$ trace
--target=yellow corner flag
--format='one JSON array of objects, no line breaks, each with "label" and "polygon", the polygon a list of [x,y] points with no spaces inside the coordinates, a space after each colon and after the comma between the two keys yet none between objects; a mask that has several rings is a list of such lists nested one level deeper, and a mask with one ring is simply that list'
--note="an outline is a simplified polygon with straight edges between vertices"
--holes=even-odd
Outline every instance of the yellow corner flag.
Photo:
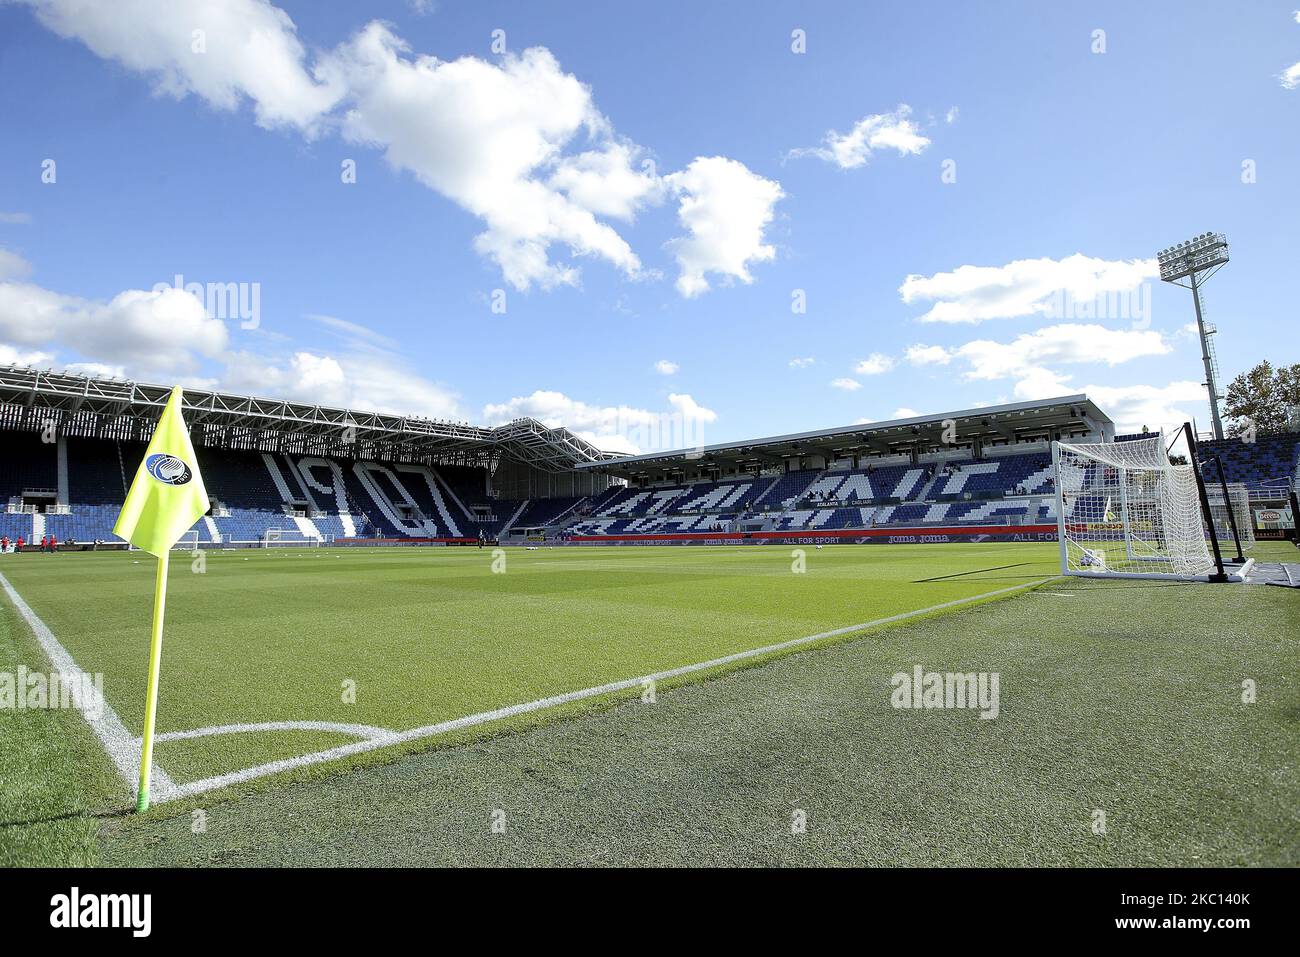
[{"label": "yellow corner flag", "polygon": [[182,413],[183,391],[179,386],[173,389],[134,479],[114,528],[115,534],[158,558],[146,705],[137,810],[142,813],[149,807],[149,785],[159,678],[168,563],[171,548],[185,531],[207,512],[210,505]]}]

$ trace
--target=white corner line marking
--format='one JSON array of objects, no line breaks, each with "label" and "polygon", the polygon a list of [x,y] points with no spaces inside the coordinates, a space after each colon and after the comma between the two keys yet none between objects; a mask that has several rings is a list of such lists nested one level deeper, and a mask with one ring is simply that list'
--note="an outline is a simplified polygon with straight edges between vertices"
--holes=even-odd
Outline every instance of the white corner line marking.
[{"label": "white corner line marking", "polygon": [[[155,742],[193,739],[207,736],[272,731],[311,731],[334,732],[372,741],[391,741],[397,733],[381,727],[359,724],[309,720],[296,721],[280,721],[256,723],[243,723],[206,727],[190,730],[166,732],[155,735]],[[142,738],[133,739],[138,745],[142,744]]]},{"label": "white corner line marking", "polygon": [[660,681],[781,651],[824,639],[845,635],[1041,585],[1054,580],[1055,576],[1004,588],[854,625],[823,632],[635,678],[627,679],[455,719],[402,732],[389,732],[382,738],[360,741],[322,751],[280,760],[179,785],[158,800],[165,801],[187,797],[293,769],[336,760],[392,745],[440,735],[448,732],[642,686],[648,681]]},{"label": "white corner line marking", "polygon": [[[83,717],[99,739],[133,795],[137,786],[140,770],[140,739],[130,734],[116,713],[101,694],[95,716],[84,707],[87,703],[79,700],[75,702]],[[85,678],[85,674],[47,626],[18,593],[4,575],[0,573],[0,584],[17,610],[32,630],[54,669],[62,675],[81,681]],[[177,786],[158,763],[154,761],[151,777],[152,791],[156,801],[164,801],[171,798]]]}]

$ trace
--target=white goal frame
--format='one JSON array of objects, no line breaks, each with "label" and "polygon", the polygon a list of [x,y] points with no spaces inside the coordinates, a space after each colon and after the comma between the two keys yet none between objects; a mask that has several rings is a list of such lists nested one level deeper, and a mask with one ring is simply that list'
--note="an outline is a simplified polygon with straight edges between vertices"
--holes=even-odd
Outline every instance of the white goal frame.
[{"label": "white goal frame", "polygon": [[[190,529],[182,534],[172,546],[170,551],[177,551],[192,552],[200,550],[202,543],[199,536],[199,532],[195,529]],[[128,543],[128,551],[140,551],[139,547],[133,544]]]},{"label": "white goal frame", "polygon": [[316,537],[308,536],[298,528],[287,529],[278,527],[267,529],[263,534],[260,540],[260,547],[266,548],[281,547],[320,547],[323,539]]},{"label": "white goal frame", "polygon": [[[1162,432],[1147,438],[1111,443],[1052,443],[1061,574],[1088,577],[1210,581],[1218,569],[1207,540],[1211,518],[1203,514],[1198,478],[1193,465],[1176,465],[1169,460]],[[1238,580],[1248,571],[1248,566],[1232,577]]]}]

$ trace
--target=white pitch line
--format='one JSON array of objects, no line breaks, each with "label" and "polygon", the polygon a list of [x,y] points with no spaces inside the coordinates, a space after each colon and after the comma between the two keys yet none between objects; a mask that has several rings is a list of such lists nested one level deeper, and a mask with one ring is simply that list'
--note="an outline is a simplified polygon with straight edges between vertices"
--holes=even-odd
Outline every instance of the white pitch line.
[{"label": "white pitch line", "polygon": [[[189,730],[168,732],[155,735],[155,742],[193,739],[208,736],[270,731],[313,731],[334,732],[374,741],[393,739],[396,732],[376,726],[358,724],[308,720],[304,721],[284,721],[253,723],[244,723],[205,727]],[[136,744],[142,744],[142,738],[135,738]]]},{"label": "white pitch line", "polygon": [[[140,740],[131,734],[101,694],[98,704],[99,715],[93,717],[86,709],[85,702],[74,699],[76,705],[112,760],[132,794],[138,785],[140,769]],[[55,670],[62,675],[73,676],[79,681],[86,678],[85,674],[47,626],[18,593],[4,576],[0,573],[0,584],[17,610],[31,628]],[[155,760],[151,775],[152,793],[157,801],[168,800],[177,786]]]},{"label": "white pitch line", "polygon": [[648,681],[656,682],[777,652],[831,637],[841,636],[1041,585],[1054,579],[1046,579],[997,590],[871,621],[782,642],[668,670],[480,713],[402,732],[394,732],[383,740],[364,740],[318,752],[280,760],[179,785],[159,801],[167,801],[195,795],[288,770],[336,760],[399,743],[408,742],[581,700],[639,687]]}]

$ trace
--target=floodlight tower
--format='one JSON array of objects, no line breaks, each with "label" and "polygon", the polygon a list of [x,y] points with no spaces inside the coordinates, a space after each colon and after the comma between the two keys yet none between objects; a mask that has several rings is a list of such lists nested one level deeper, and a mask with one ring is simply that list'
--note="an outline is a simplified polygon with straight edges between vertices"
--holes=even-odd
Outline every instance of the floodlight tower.
[{"label": "floodlight tower", "polygon": [[1227,240],[1224,234],[1206,232],[1186,241],[1161,251],[1158,256],[1161,280],[1191,289],[1201,347],[1213,427],[1214,438],[1221,440],[1223,436],[1219,405],[1218,374],[1215,352],[1209,337],[1216,331],[1204,323],[1199,287],[1229,261]]}]

